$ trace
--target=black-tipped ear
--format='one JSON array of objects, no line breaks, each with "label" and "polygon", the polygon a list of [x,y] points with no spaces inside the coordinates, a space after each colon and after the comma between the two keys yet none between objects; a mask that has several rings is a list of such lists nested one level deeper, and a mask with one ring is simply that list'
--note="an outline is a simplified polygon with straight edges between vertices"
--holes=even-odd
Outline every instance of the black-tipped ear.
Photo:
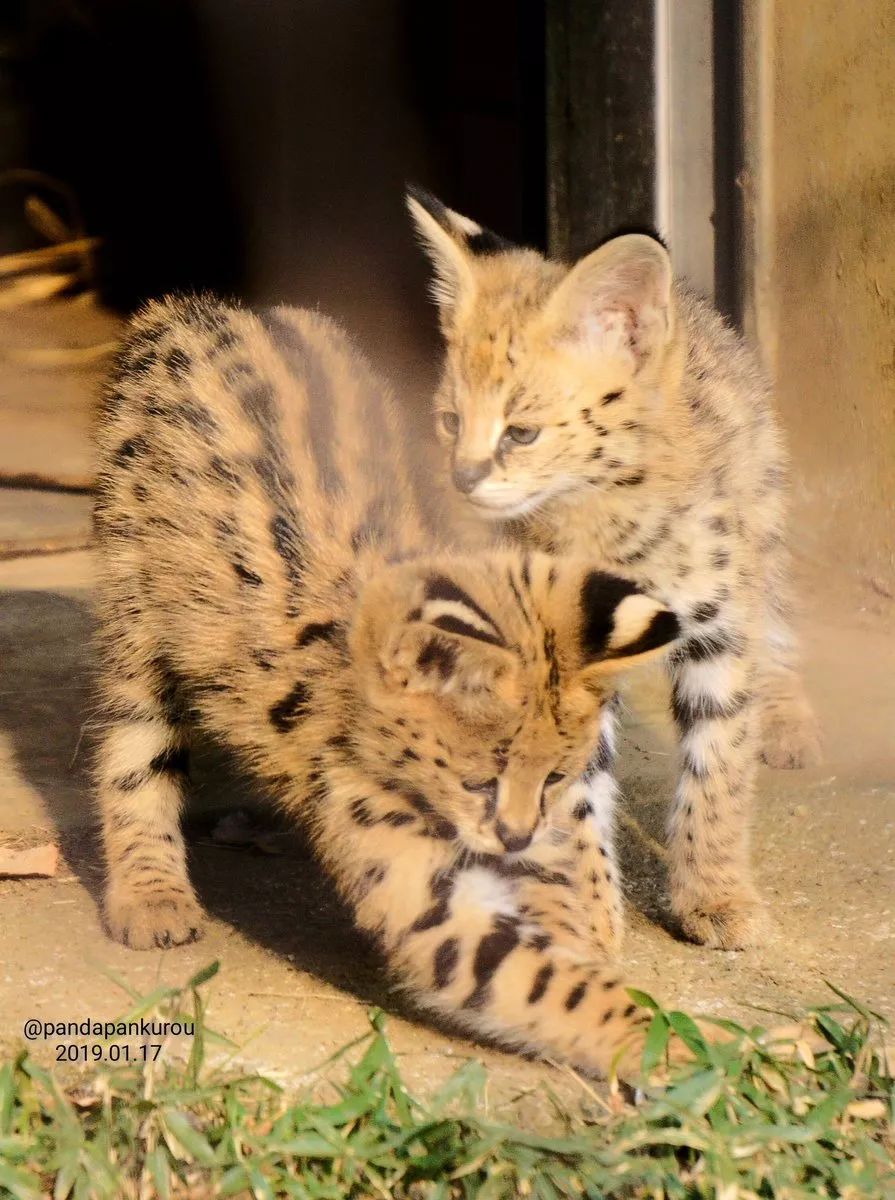
[{"label": "black-tipped ear", "polygon": [[435,196],[414,184],[406,186],[407,203],[412,215],[419,226],[419,215],[417,206],[468,253],[474,256],[485,256],[508,252],[517,248],[513,243],[487,228],[449,208]]},{"label": "black-tipped ear", "polygon": [[408,185],[406,195],[408,208],[424,247],[433,264],[435,271],[432,287],[433,296],[445,317],[449,316],[464,297],[472,293],[474,286],[473,261],[478,257],[501,253],[513,249],[512,244],[468,218],[452,210],[431,194],[413,185]]},{"label": "black-tipped ear", "polygon": [[580,647],[584,664],[612,664],[640,658],[662,650],[680,635],[680,627],[676,615],[659,601],[645,594],[631,581],[599,571],[592,571],[584,578],[580,593],[581,624]]}]

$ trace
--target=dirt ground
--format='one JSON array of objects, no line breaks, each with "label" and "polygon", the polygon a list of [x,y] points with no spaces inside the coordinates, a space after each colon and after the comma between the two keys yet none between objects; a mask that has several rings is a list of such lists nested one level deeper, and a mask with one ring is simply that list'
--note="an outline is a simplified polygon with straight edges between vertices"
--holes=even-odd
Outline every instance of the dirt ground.
[{"label": "dirt ground", "polygon": [[[60,839],[66,860],[56,879],[0,880],[0,1049],[20,1045],[24,1020],[106,1020],[125,1010],[128,1000],[109,973],[146,992],[160,982],[179,983],[213,958],[223,965],[210,990],[209,1024],[239,1043],[238,1061],[292,1083],[366,1027],[366,1006],[374,1002],[395,1013],[389,1027],[411,1085],[423,1089],[473,1053],[489,1063],[495,1106],[515,1095],[574,1091],[577,1085],[565,1072],[456,1040],[415,1019],[383,981],[376,959],[358,940],[297,836],[275,836],[276,854],[221,846],[209,837],[215,813],[231,807],[262,804],[253,787],[210,751],[200,766],[189,826],[193,875],[210,917],[205,938],[194,946],[137,954],[107,940],[98,920],[99,858],[93,834],[88,772],[91,560],[86,496],[11,487],[0,487],[0,844]],[[891,1018],[895,1013],[895,649],[892,598],[865,580],[838,578],[832,555],[795,531],[808,682],[825,726],[826,756],[822,767],[801,773],[761,771],[755,819],[755,862],[775,925],[769,944],[749,952],[719,953],[679,942],[667,928],[661,832],[675,773],[675,750],[661,675],[646,671],[630,686],[621,769],[624,793],[622,843],[630,913],[624,959],[630,981],[677,1006],[749,1020],[760,1019],[753,1006],[787,1010],[830,997],[823,980],[835,982]],[[94,371],[35,370],[7,359],[0,367],[0,477],[40,475],[60,465],[72,487],[90,475],[85,412],[97,380]],[[110,336],[100,313],[73,321],[66,310],[39,314],[27,329],[2,314],[0,345],[38,344],[44,335],[78,347]],[[42,1060],[54,1058],[53,1042],[31,1044]],[[23,412],[30,432],[7,439]]]}]

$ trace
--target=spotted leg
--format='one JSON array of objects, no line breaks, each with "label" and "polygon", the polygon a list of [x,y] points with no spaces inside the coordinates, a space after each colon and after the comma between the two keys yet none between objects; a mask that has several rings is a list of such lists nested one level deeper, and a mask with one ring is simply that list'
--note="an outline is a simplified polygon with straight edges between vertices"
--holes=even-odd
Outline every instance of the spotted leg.
[{"label": "spotted leg", "polygon": [[623,908],[619,871],[615,850],[615,812],[618,790],[613,771],[615,757],[616,735],[615,704],[604,709],[597,748],[583,778],[572,786],[565,795],[561,809],[554,818],[557,828],[566,830],[574,852],[576,893],[585,899],[589,910],[588,922],[593,935],[607,952],[617,955],[621,948],[623,933]]},{"label": "spotted leg", "polygon": [[195,940],[201,932],[202,913],[188,878],[184,840],[179,826],[188,752],[183,731],[172,708],[160,693],[160,683],[150,669],[132,679],[108,677],[104,686],[108,719],[99,744],[97,778],[107,869],[105,916],[111,936],[134,949],[163,947]]},{"label": "spotted leg", "polygon": [[751,878],[749,824],[757,756],[757,707],[754,692],[756,670],[754,648],[744,630],[750,625],[732,609],[723,612],[716,603],[696,608],[685,629],[686,639],[670,659],[673,713],[680,733],[681,776],[670,820],[670,884],[673,908],[687,936],[706,945],[730,949],[760,942],[765,926],[764,912]]}]

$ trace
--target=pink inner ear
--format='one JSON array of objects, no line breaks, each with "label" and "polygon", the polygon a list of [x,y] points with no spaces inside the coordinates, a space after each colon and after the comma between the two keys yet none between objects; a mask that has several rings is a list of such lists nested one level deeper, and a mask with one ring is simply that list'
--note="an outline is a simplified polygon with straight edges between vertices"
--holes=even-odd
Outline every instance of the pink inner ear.
[{"label": "pink inner ear", "polygon": [[638,308],[635,304],[618,301],[604,307],[595,302],[594,309],[583,316],[580,327],[588,347],[606,354],[620,355],[628,359],[635,372],[639,370],[663,336],[665,325],[664,313],[652,304],[646,304]]}]

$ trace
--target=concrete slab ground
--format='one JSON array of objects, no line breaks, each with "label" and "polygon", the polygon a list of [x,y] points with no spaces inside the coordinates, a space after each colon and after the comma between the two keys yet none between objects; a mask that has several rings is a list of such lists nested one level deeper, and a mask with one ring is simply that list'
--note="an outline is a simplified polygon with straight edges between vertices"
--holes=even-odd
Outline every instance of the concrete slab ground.
[{"label": "concrete slab ground", "polygon": [[[411,1085],[421,1090],[472,1053],[489,1063],[494,1106],[522,1093],[538,1104],[549,1088],[563,1095],[579,1086],[560,1069],[473,1047],[417,1021],[384,982],[376,958],[360,943],[298,836],[282,836],[276,856],[218,845],[210,839],[210,811],[261,802],[253,786],[210,752],[200,766],[190,828],[192,872],[210,917],[205,940],[185,948],[136,954],[108,941],[98,921],[99,855],[93,833],[89,780],[91,555],[77,551],[19,555],[0,560],[0,841],[30,844],[58,837],[66,864],[54,880],[0,880],[0,1049],[18,1044],[24,1020],[108,1019],[126,1009],[127,997],[108,977],[111,971],[142,992],[161,982],[177,983],[214,958],[223,970],[212,985],[208,1022],[242,1046],[238,1059],[291,1082],[366,1028],[366,1005],[373,1001],[396,1013],[389,1026]],[[630,980],[673,1005],[750,1020],[756,1006],[785,1010],[828,999],[826,978],[895,1018],[895,650],[892,599],[858,581],[840,581],[814,558],[800,562],[808,679],[826,732],[826,758],[821,768],[795,773],[762,770],[755,821],[755,861],[775,926],[767,946],[746,952],[720,953],[678,942],[666,928],[661,832],[675,775],[675,752],[662,676],[644,672],[629,689],[621,769],[624,791],[622,839],[630,918],[624,960]],[[55,498],[57,528],[84,531],[85,515],[79,497]],[[0,527],[20,518],[25,501],[0,489]],[[53,1045],[32,1045],[40,1059],[53,1059]]]}]

